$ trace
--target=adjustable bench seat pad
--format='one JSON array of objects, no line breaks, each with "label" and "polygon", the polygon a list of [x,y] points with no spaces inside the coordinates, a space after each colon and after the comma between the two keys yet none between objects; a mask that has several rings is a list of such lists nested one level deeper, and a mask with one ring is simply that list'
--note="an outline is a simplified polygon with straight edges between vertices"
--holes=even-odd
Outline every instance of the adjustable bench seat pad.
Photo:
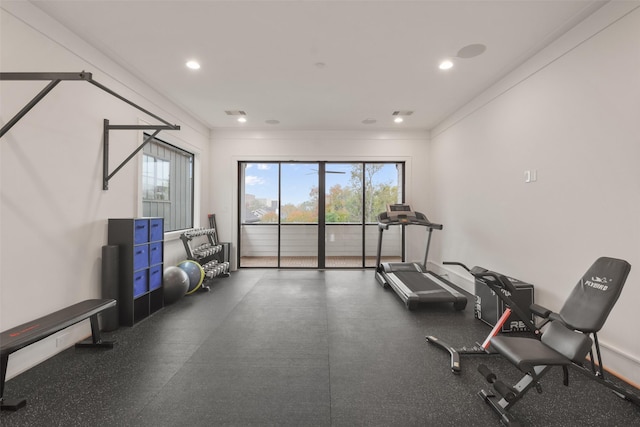
[{"label": "adjustable bench seat pad", "polygon": [[540,340],[523,337],[511,337],[500,335],[493,338],[490,342],[492,350],[497,351],[523,372],[530,372],[535,366],[546,365],[569,365],[574,362],[582,364],[592,345],[592,341],[588,335],[575,331],[571,331],[558,322],[552,322],[548,326]]}]

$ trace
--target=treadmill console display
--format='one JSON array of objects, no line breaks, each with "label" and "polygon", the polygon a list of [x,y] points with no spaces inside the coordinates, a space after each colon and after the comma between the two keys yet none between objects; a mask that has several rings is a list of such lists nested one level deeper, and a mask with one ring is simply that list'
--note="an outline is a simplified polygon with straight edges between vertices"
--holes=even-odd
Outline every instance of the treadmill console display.
[{"label": "treadmill console display", "polygon": [[416,215],[409,204],[388,204],[387,207],[387,217],[392,221],[397,221],[403,223],[408,223],[411,217],[415,219]]},{"label": "treadmill console display", "polygon": [[440,224],[431,223],[423,213],[415,211],[407,204],[389,204],[386,211],[379,214],[378,217],[378,225],[382,227],[386,227],[390,225],[417,225],[424,226],[435,229],[442,229],[442,225]]}]

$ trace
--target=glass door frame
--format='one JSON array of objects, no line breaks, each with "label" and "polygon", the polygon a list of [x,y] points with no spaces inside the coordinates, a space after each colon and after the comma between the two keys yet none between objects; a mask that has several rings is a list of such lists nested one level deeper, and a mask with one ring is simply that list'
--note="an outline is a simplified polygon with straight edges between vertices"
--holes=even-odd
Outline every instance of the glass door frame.
[{"label": "glass door frame", "polygon": [[[281,218],[282,196],[282,164],[300,164],[317,165],[318,175],[317,238],[317,266],[313,269],[330,269],[352,268],[356,267],[326,267],[326,177],[327,165],[336,164],[362,164],[363,181],[361,197],[362,211],[360,224],[351,224],[360,226],[362,239],[361,248],[361,268],[375,268],[375,266],[367,266],[366,259],[367,255],[366,246],[367,241],[366,230],[372,224],[366,222],[367,211],[365,207],[367,187],[364,181],[367,164],[387,164],[402,165],[401,180],[398,184],[398,190],[400,194],[401,202],[405,202],[406,190],[406,161],[328,161],[320,160],[316,161],[304,160],[295,161],[259,160],[255,161],[247,160],[238,160],[238,199],[237,262],[238,268],[257,268],[304,269],[313,267],[281,266],[282,253],[282,222]],[[276,266],[248,267],[242,265],[242,228],[247,225],[243,220],[243,213],[246,208],[242,205],[245,199],[244,194],[246,185],[244,181],[245,179],[246,164],[272,164],[278,166],[278,215],[277,223],[269,223],[264,225],[277,225],[277,261]],[[404,227],[402,227],[401,240],[401,256],[403,262],[405,258],[405,238]],[[297,224],[293,223],[288,225],[294,226]]]}]

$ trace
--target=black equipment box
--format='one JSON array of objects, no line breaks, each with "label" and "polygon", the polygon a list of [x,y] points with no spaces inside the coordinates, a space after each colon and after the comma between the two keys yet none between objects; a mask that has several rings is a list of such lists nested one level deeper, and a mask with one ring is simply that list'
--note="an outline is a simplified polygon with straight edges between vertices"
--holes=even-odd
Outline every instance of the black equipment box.
[{"label": "black equipment box", "polygon": [[[476,301],[474,309],[474,316],[491,326],[494,327],[508,306],[481,280],[475,279],[475,289]],[[530,284],[508,277],[513,284],[517,291],[516,295],[508,295],[517,305],[528,312],[530,305],[534,303],[534,286]],[[501,332],[519,332],[528,330],[525,324],[517,314],[512,311],[511,315],[501,328]],[[534,321],[533,314],[530,321]],[[500,290],[504,292],[510,292],[506,290]]]}]

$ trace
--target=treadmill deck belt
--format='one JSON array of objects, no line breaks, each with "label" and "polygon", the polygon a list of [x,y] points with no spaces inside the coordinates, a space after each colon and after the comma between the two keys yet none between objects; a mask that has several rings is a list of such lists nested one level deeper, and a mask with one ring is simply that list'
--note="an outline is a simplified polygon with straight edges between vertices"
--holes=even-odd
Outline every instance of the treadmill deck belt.
[{"label": "treadmill deck belt", "polygon": [[416,294],[429,294],[429,298],[438,299],[438,294],[442,294],[442,299],[451,300],[451,293],[444,289],[425,274],[417,272],[407,271],[397,271],[392,273],[407,286],[412,291]]}]

